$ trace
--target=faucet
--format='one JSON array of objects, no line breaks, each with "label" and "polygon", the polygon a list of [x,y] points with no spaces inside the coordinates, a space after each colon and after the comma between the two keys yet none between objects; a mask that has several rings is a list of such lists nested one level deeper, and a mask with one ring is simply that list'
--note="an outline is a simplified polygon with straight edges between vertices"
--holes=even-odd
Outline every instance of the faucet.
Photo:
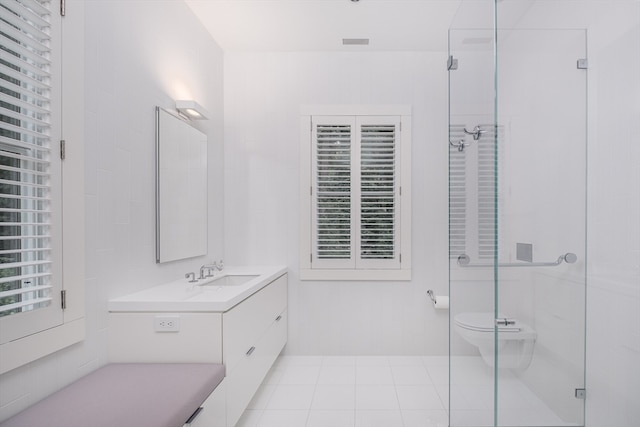
[{"label": "faucet", "polygon": [[[224,267],[223,259],[219,261],[219,263],[214,261],[212,264],[206,264],[200,267],[200,274],[198,279],[201,280],[209,277],[213,277],[215,275],[211,272],[214,271],[222,271]],[[208,270],[208,273],[205,277],[204,272],[206,270]]]},{"label": "faucet", "polygon": [[191,272],[186,274],[185,273],[185,278],[191,278],[191,280],[189,280],[189,283],[196,283],[197,281],[195,277],[195,273]]}]

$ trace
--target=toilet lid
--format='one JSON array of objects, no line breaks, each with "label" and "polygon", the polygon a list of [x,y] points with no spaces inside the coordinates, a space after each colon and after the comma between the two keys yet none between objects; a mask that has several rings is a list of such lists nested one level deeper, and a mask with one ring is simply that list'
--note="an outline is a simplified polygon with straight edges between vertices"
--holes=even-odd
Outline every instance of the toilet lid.
[{"label": "toilet lid", "polygon": [[[495,322],[494,313],[486,313],[461,313],[455,316],[455,322],[461,327],[466,329],[484,332],[494,332]],[[522,329],[518,326],[518,322],[516,319],[516,324],[512,325],[499,325],[497,329],[501,332],[517,332]],[[500,313],[499,313],[498,318],[510,318]]]}]

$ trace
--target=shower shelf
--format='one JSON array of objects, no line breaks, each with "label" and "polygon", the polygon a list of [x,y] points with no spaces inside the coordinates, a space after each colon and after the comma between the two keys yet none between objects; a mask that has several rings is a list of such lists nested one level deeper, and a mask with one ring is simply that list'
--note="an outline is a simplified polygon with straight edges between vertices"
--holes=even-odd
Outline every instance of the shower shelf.
[{"label": "shower shelf", "polygon": [[556,261],[548,262],[532,262],[510,263],[486,264],[471,264],[469,256],[465,254],[459,255],[457,259],[457,262],[460,267],[470,268],[491,267],[556,267],[564,262],[569,263],[575,263],[577,260],[577,256],[573,253],[569,252],[558,257]]}]

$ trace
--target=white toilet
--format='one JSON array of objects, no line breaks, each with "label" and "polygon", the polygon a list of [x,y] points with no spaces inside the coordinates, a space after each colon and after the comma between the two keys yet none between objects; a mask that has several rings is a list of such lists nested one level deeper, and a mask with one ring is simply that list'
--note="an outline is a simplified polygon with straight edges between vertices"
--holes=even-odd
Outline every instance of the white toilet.
[{"label": "white toilet", "polygon": [[[537,334],[531,327],[519,321],[500,314],[498,318],[509,318],[509,320],[516,320],[514,324],[498,326],[498,368],[507,368],[519,370],[527,369],[532,359],[534,346]],[[495,317],[493,312],[471,312],[467,313],[461,313],[454,316],[454,328],[463,339],[478,348],[483,359],[489,366],[494,366],[494,339]]]}]

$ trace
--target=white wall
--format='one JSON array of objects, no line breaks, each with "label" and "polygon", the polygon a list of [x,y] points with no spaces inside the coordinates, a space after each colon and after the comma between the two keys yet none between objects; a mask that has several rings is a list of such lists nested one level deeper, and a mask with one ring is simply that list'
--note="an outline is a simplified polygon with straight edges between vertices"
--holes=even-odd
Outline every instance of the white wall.
[{"label": "white wall", "polygon": [[640,166],[640,147],[638,143],[637,126],[640,120],[640,2],[626,2],[616,8],[606,5],[590,30],[590,97],[588,226],[587,329],[587,397],[586,423],[587,427],[613,426],[628,427],[637,426],[640,419],[637,391],[640,387],[640,280]]},{"label": "white wall", "polygon": [[[222,51],[200,25],[186,5],[181,2],[155,2],[85,1],[85,93],[86,121],[85,125],[86,171],[86,338],[84,342],[0,376],[0,420],[4,419],[72,381],[107,362],[107,303],[108,299],[179,278],[189,271],[195,271],[206,261],[223,257],[223,213],[221,201],[223,197],[223,87]],[[209,137],[209,256],[161,265],[155,265],[155,171],[155,105],[172,109],[174,99],[195,99],[211,113],[212,120],[197,124]],[[67,5],[67,16],[71,19],[83,10],[71,0]],[[82,34],[64,34],[69,37],[82,37]]]},{"label": "white wall", "polygon": [[[225,59],[225,256],[230,264],[257,264],[284,263],[289,266],[289,340],[286,351],[295,354],[447,354],[448,316],[446,311],[436,313],[426,297],[426,289],[434,289],[436,293],[447,294],[447,90],[446,53],[317,53],[226,53]],[[409,282],[310,282],[299,280],[299,124],[300,106],[315,104],[410,104],[413,109],[412,169],[413,173],[413,280]]]}]

